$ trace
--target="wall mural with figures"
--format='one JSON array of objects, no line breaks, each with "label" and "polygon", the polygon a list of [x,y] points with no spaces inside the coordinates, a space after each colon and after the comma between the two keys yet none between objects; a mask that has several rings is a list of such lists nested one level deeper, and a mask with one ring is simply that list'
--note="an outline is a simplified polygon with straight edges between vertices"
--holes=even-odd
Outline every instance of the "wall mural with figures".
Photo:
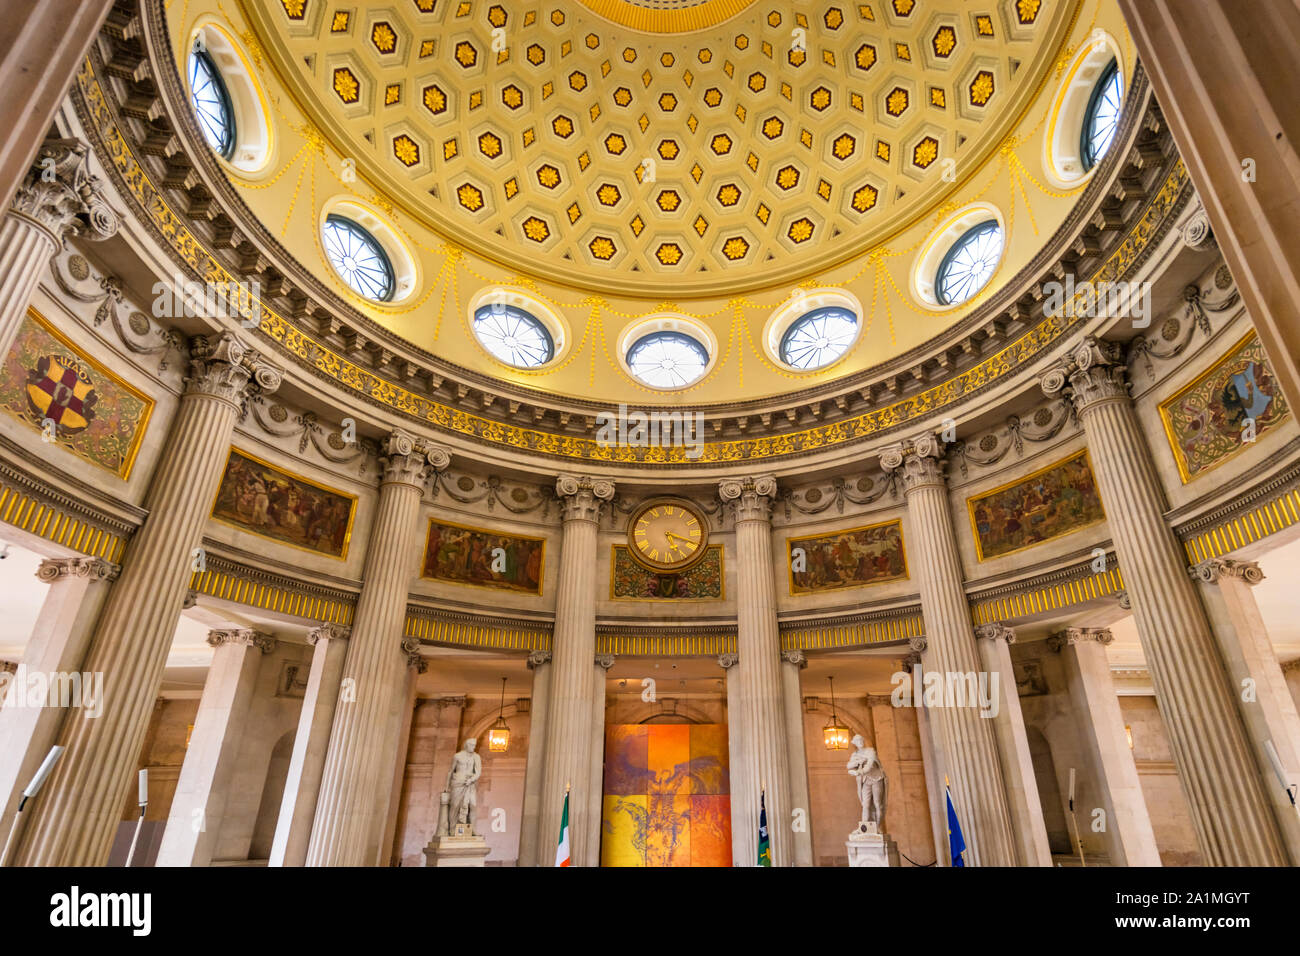
[{"label": "wall mural with figures", "polygon": [[879,524],[826,534],[787,539],[788,562],[791,594],[801,594],[878,584],[908,577],[901,522],[895,520]]},{"label": "wall mural with figures", "polygon": [[545,539],[497,532],[430,519],[426,542],[422,576],[439,581],[541,595],[544,566]]},{"label": "wall mural with figures", "polygon": [[1080,451],[1070,457],[1016,481],[968,499],[967,504],[978,557],[981,561],[1006,555],[1097,523],[1106,519],[1086,451]]},{"label": "wall mural with figures", "polygon": [[1159,405],[1161,418],[1184,484],[1231,458],[1253,441],[1288,417],[1289,409],[1272,376],[1264,349],[1253,330],[1210,369]]},{"label": "wall mural with figures", "polygon": [[633,724],[607,727],[601,850],[601,866],[662,867],[731,865],[730,807],[727,732],[725,724]]},{"label": "wall mural with figures", "polygon": [[245,452],[232,448],[212,510],[213,518],[255,534],[310,551],[341,559],[346,558],[355,511],[355,497],[283,471]]}]

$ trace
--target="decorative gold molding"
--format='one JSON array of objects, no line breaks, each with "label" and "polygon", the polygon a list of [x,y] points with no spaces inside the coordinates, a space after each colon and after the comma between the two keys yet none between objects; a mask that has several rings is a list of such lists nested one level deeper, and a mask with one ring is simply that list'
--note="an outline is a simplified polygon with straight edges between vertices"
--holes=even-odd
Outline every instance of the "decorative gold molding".
[{"label": "decorative gold molding", "polygon": [[830,623],[808,625],[801,623],[782,628],[780,638],[782,650],[838,649],[865,645],[901,642],[922,635],[924,631],[923,618],[918,611],[878,620],[838,624]]},{"label": "decorative gold molding", "polygon": [[404,627],[404,636],[437,644],[465,646],[487,649],[531,651],[551,649],[551,632],[546,624],[526,626],[508,626],[480,620],[443,618],[434,612],[408,609]]},{"label": "decorative gold molding", "polygon": [[233,565],[228,569],[212,569],[192,574],[189,589],[199,594],[256,608],[315,621],[352,625],[355,609],[354,603],[288,586],[276,583],[269,575],[262,579],[245,569]]},{"label": "decorative gold molding", "polygon": [[1226,554],[1300,522],[1300,489],[1292,488],[1274,497],[1187,539],[1184,546],[1191,565]]},{"label": "decorative gold molding", "polygon": [[79,517],[9,482],[0,475],[0,520],[29,533],[84,554],[119,563],[126,546],[126,538],[96,526],[83,517]]},{"label": "decorative gold molding", "polygon": [[971,617],[973,624],[978,625],[1001,621],[1011,621],[1037,614],[1085,603],[1103,597],[1117,594],[1125,588],[1119,569],[1113,567],[1102,573],[1092,573],[1085,564],[1077,576],[1059,583],[1034,586],[1033,581],[1025,582],[1024,588],[971,603]]},{"label": "decorative gold molding", "polygon": [[628,634],[612,633],[596,635],[596,653],[632,656],[657,657],[713,656],[737,652],[737,639],[734,635],[714,634],[640,636]]}]

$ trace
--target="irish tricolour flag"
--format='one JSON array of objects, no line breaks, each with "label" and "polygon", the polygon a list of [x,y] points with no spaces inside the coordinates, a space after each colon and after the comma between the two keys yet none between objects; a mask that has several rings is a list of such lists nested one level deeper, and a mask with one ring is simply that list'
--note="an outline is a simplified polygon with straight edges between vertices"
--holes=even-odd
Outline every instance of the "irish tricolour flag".
[{"label": "irish tricolour flag", "polygon": [[555,867],[570,867],[570,839],[569,816],[569,795],[566,790],[560,831],[555,860]]}]

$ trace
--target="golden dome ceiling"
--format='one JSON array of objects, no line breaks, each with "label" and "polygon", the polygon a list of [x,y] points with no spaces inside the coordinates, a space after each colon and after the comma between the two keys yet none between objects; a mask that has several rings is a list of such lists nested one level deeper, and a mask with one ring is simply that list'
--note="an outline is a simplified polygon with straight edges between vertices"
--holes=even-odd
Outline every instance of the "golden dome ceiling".
[{"label": "golden dome ceiling", "polygon": [[586,290],[662,297],[720,295],[792,282],[864,253],[941,202],[1002,143],[1041,81],[1071,20],[1072,4],[1027,0],[879,0],[869,3],[720,0],[600,0],[493,3],[488,0],[404,0],[362,8],[318,0],[277,0],[244,6],[292,94],[334,147],[410,215],[474,252],[511,270]]}]

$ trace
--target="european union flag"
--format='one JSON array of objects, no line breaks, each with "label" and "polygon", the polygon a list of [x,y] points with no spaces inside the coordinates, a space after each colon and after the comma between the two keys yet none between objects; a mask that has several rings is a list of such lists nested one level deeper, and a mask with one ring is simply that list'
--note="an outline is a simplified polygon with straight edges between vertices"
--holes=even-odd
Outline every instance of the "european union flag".
[{"label": "european union flag", "polygon": [[964,861],[962,855],[966,848],[960,825],[950,793],[945,785],[947,808],[947,818],[951,860],[951,867],[964,867]]},{"label": "european union flag", "polygon": [[770,843],[765,808],[765,793],[760,791],[760,807],[758,853],[757,865],[761,867],[771,867]]}]

